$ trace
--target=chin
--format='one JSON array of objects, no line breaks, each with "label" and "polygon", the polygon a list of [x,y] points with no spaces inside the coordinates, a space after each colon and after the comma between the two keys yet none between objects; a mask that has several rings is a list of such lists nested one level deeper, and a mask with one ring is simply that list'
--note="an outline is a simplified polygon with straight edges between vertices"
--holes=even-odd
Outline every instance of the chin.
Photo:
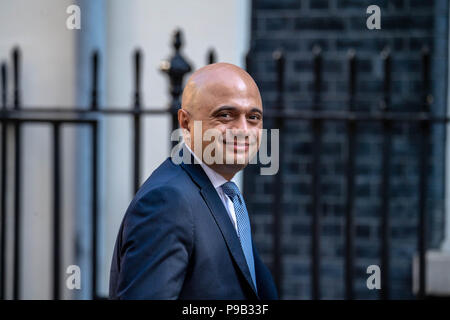
[{"label": "chin", "polygon": [[227,163],[227,160],[225,156],[222,163],[232,166],[239,167],[243,168],[244,167],[249,163],[249,159],[248,155],[241,154],[243,155],[238,154],[234,154],[233,162],[231,163]]}]

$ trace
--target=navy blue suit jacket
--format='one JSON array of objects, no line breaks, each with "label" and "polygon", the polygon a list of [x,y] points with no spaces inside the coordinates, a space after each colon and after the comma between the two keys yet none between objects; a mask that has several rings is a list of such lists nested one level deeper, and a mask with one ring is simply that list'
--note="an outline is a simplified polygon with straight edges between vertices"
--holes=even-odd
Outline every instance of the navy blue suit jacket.
[{"label": "navy blue suit jacket", "polygon": [[169,157],[157,168],[141,187],[129,206],[121,224],[114,250],[110,276],[110,290],[109,294],[111,299],[252,299],[277,299],[277,292],[270,272],[261,260],[255,247],[253,247],[257,287],[256,293],[236,231],[220,198],[201,166],[194,163],[191,156],[192,163],[175,165]]}]

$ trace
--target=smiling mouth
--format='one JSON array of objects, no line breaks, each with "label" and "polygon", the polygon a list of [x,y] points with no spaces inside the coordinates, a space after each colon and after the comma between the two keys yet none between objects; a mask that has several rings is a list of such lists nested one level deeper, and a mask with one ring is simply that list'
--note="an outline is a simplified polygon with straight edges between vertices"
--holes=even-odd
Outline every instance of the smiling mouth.
[{"label": "smiling mouth", "polygon": [[[250,144],[248,143],[240,143],[234,142],[234,144],[233,146],[235,151],[238,150],[242,150],[247,151],[249,148]],[[227,140],[223,140],[223,144],[224,144],[228,146],[227,142],[225,141]],[[230,145],[231,147],[231,142]]]}]

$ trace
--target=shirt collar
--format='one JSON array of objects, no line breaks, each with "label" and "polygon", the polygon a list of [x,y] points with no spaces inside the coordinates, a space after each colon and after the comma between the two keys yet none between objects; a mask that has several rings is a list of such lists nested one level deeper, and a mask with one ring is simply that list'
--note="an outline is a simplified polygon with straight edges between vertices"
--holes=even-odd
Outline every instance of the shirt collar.
[{"label": "shirt collar", "polygon": [[[200,160],[195,153],[191,150],[187,144],[185,144],[186,147],[189,151],[191,153],[201,166],[210,180],[213,185],[216,189],[220,187],[225,183],[229,181],[226,179],[221,175],[212,169]],[[230,180],[234,182],[234,178]]]}]

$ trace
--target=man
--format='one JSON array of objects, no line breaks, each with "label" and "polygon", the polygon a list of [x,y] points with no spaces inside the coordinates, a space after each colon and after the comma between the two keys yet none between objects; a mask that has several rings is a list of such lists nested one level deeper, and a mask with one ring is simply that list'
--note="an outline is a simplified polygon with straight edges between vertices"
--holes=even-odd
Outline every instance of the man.
[{"label": "man", "polygon": [[[177,165],[170,157],[157,168],[139,190],[128,208],[120,228],[113,255],[110,278],[110,298],[115,299],[277,299],[277,292],[270,272],[261,260],[252,242],[250,222],[244,199],[235,183],[231,180],[237,172],[244,168],[259,147],[262,127],[262,100],[257,86],[249,74],[237,66],[225,63],[216,63],[197,70],[188,80],[182,96],[182,107],[177,113],[185,144],[182,149],[182,155],[189,160]],[[205,139],[208,133],[216,138]]]}]

